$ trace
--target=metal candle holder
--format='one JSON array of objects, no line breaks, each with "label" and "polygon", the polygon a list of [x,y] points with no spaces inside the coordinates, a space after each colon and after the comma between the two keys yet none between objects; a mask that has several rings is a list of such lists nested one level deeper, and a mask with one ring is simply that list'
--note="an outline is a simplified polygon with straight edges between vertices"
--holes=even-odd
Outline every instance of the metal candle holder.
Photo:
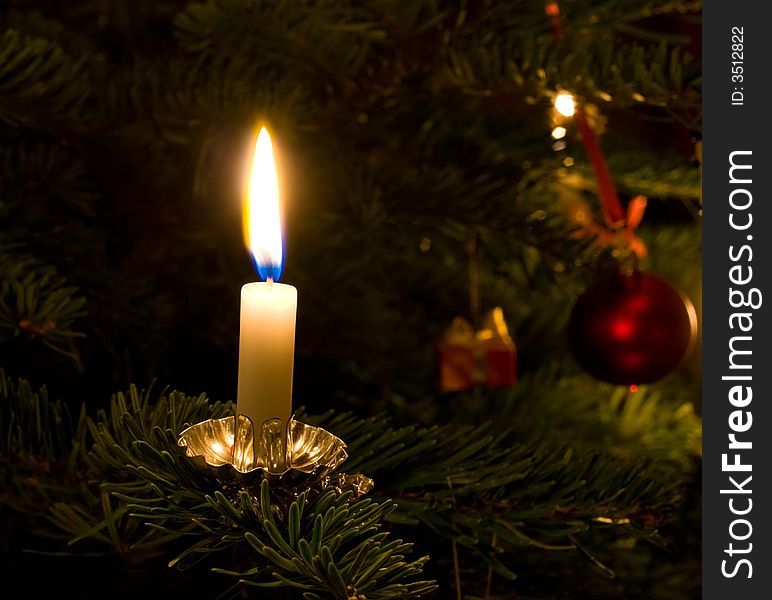
[{"label": "metal candle holder", "polygon": [[357,497],[373,489],[373,480],[361,474],[350,475],[344,474],[328,475],[347,459],[346,444],[339,438],[322,428],[309,425],[291,418],[285,430],[280,419],[270,419],[261,424],[260,433],[256,438],[254,424],[248,416],[239,415],[218,419],[210,419],[189,427],[179,434],[178,445],[185,448],[187,459],[201,471],[212,475],[224,485],[252,489],[267,477],[271,485],[295,496],[305,489],[332,487],[340,492],[350,491]]}]

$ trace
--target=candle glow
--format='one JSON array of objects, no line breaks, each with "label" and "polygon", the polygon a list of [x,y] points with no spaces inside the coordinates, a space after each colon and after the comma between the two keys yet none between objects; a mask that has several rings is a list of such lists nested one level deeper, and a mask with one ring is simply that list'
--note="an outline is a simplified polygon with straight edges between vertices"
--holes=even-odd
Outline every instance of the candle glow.
[{"label": "candle glow", "polygon": [[258,135],[242,208],[245,240],[259,274],[266,281],[247,283],[241,289],[241,309],[237,411],[251,419],[258,430],[266,420],[279,418],[285,426],[289,421],[292,409],[292,390],[297,292],[295,287],[277,282],[281,274],[283,265],[283,248],[280,213],[280,191],[270,135],[263,127]]}]

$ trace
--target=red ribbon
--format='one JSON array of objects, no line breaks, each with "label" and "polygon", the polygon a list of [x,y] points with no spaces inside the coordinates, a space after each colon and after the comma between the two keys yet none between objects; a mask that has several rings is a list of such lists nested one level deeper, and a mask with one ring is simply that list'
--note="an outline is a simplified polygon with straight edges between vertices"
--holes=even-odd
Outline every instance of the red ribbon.
[{"label": "red ribbon", "polygon": [[553,34],[556,39],[562,38],[563,32],[560,16],[560,11],[558,3],[554,1],[550,2],[547,2],[545,6],[545,13],[550,17]]},{"label": "red ribbon", "polygon": [[625,225],[626,221],[625,213],[620,201],[613,181],[607,166],[605,158],[594,132],[589,124],[585,114],[581,108],[577,107],[575,111],[575,117],[580,130],[582,140],[588,157],[593,167],[598,185],[598,192],[607,228],[611,230],[617,229]]},{"label": "red ribbon", "polygon": [[647,254],[647,250],[642,240],[634,233],[643,216],[647,202],[647,197],[640,195],[631,199],[627,208],[627,214],[624,220],[624,228],[617,228],[615,231],[599,225],[593,225],[577,230],[573,235],[576,239],[590,235],[595,235],[599,244],[612,245],[621,236],[628,246],[639,259],[643,259]]},{"label": "red ribbon", "polygon": [[[630,247],[639,258],[643,258],[647,252],[645,244],[633,233],[641,221],[647,204],[646,196],[637,196],[630,201],[625,213],[598,140],[583,110],[577,106],[574,114],[579,127],[582,141],[587,155],[592,165],[598,186],[598,193],[605,220],[606,230],[596,225],[578,231],[578,235],[595,234],[601,243],[613,243],[616,231],[625,228],[620,232],[627,240]],[[551,20],[553,34],[556,40],[560,40],[563,34],[558,1],[548,1],[544,10]]]}]

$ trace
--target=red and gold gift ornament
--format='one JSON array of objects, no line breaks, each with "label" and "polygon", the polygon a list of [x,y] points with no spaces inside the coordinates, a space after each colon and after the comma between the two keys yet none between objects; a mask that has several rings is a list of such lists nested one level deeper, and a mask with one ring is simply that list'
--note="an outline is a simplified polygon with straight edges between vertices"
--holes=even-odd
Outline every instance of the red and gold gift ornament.
[{"label": "red and gold gift ornament", "polygon": [[468,319],[460,316],[455,318],[447,329],[437,341],[437,349],[440,385],[442,391],[458,391],[471,389],[478,385],[488,388],[499,388],[511,385],[517,380],[517,353],[515,345],[509,333],[502,308],[497,306],[485,315],[481,329],[476,332]]}]

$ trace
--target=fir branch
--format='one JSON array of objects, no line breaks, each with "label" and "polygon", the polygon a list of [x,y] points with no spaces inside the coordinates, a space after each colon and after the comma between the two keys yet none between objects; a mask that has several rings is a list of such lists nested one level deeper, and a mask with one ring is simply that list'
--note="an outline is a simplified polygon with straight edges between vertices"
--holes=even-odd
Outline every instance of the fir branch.
[{"label": "fir branch", "polygon": [[[330,491],[307,503],[305,494],[289,507],[287,514],[304,514],[303,521],[276,522],[267,480],[263,482],[259,501],[242,490],[237,500],[225,498],[215,482],[200,475],[189,463],[177,459],[181,451],[176,442],[176,434],[189,423],[220,416],[231,408],[227,405],[209,405],[203,396],[195,400],[173,393],[151,403],[149,391],[141,394],[133,387],[128,395],[116,394],[109,409],[86,423],[95,441],[85,458],[89,473],[101,480],[100,510],[84,510],[74,504],[56,504],[51,515],[55,523],[74,535],[71,544],[87,538],[110,545],[121,552],[145,551],[179,537],[193,535],[199,539],[171,563],[190,565],[192,559],[235,545],[254,548],[271,566],[255,572],[279,584],[327,593],[330,597],[341,598],[364,593],[374,598],[411,597],[425,594],[434,587],[430,581],[404,582],[419,573],[426,558],[407,562],[401,559],[409,546],[399,541],[386,543],[377,526],[394,507],[389,503],[373,506],[369,499],[351,503],[347,494],[340,495]],[[370,560],[349,565],[349,558],[367,550]],[[292,546],[281,536],[288,523],[294,527],[289,534]],[[149,520],[152,525],[151,533],[141,531],[138,525]],[[266,581],[249,577],[244,583],[261,586]],[[307,537],[311,554],[301,550]],[[372,570],[374,561],[381,567]],[[118,501],[106,499],[107,493]]]},{"label": "fir branch", "polygon": [[[465,88],[476,93],[486,89],[502,89],[501,80],[509,80],[532,95],[533,101],[549,102],[556,90],[565,89],[588,101],[600,100],[606,105],[628,108],[638,105],[649,105],[661,107],[698,108],[700,103],[700,84],[699,73],[691,58],[679,47],[669,47],[665,42],[653,47],[638,45],[619,45],[613,38],[588,34],[585,41],[574,40],[570,53],[547,37],[527,36],[519,39],[503,41],[498,45],[448,49],[445,73],[448,85]],[[576,73],[582,73],[581,79],[577,80]]]},{"label": "fir branch", "polygon": [[[375,504],[369,499],[353,501],[330,490],[312,497],[309,492],[281,510],[266,480],[255,497],[243,489],[234,496],[178,458],[177,433],[191,421],[215,417],[231,410],[229,405],[211,404],[203,396],[193,399],[174,393],[153,400],[153,394],[132,388],[128,395],[116,394],[109,408],[79,427],[90,432],[87,451],[81,442],[73,446],[82,468],[98,485],[82,492],[81,501],[54,504],[52,521],[73,536],[72,543],[86,539],[108,545],[121,552],[156,550],[171,540],[192,536],[193,543],[174,563],[222,551],[228,547],[251,548],[262,558],[243,577],[251,583],[288,585],[341,597],[341,581],[347,593],[362,592],[379,598],[422,595],[432,588],[431,582],[402,583],[419,572],[425,559],[406,563],[400,556],[407,547],[400,542],[388,542],[378,530],[382,521],[419,524],[488,556],[493,565],[491,536],[500,540],[493,553],[509,552],[523,544],[549,549],[575,548],[581,555],[592,556],[578,537],[598,529],[620,528],[632,536],[652,536],[652,526],[664,522],[678,498],[677,486],[670,482],[652,487],[653,472],[642,463],[563,450],[552,451],[538,443],[516,444],[508,432],[494,433],[491,429],[452,425],[423,428],[383,428],[383,418],[358,419],[350,415],[327,415],[315,420],[347,440],[351,458],[345,468],[372,474],[379,483]],[[5,418],[29,419],[25,406],[35,406],[36,398],[25,391]],[[4,393],[15,395],[7,383]],[[499,572],[510,573],[501,563]]]},{"label": "fir branch", "polygon": [[0,430],[4,435],[2,448],[0,452],[0,480],[3,484],[0,503],[21,513],[32,514],[38,519],[38,534],[57,535],[50,528],[43,525],[52,505],[63,499],[77,496],[82,483],[74,468],[78,458],[78,449],[84,437],[85,410],[81,410],[78,418],[73,418],[67,405],[49,399],[45,387],[35,392],[25,380],[14,383],[0,368]]},{"label": "fir branch", "polygon": [[[657,156],[643,152],[637,152],[628,148],[624,151],[611,147],[607,157],[608,164],[620,192],[630,196],[641,194],[653,199],[662,200],[672,199],[695,203],[700,200],[701,182],[699,170],[682,159],[662,152]],[[576,180],[577,186],[586,189],[594,188],[595,180],[591,167],[582,160],[575,165],[573,173],[580,176],[582,180]]]},{"label": "fir branch", "polygon": [[[652,474],[659,470],[671,477],[690,472],[699,453],[701,438],[701,424],[693,405],[695,390],[683,387],[675,380],[657,387],[643,386],[633,392],[622,386],[601,385],[587,376],[573,373],[569,365],[545,365],[540,369],[521,378],[517,387],[497,397],[496,422],[510,423],[519,436],[526,440],[537,439],[559,445],[565,431],[573,431],[571,444],[578,452],[601,448],[615,456],[646,457],[652,460]],[[530,404],[527,399],[536,396],[540,398],[538,405]],[[551,384],[557,379],[558,385]]]},{"label": "fir branch", "polygon": [[74,441],[82,438],[82,426],[78,421],[74,421],[66,404],[49,400],[46,388],[42,388],[35,393],[27,381],[21,380],[16,384],[0,368],[0,430],[5,433],[2,451],[5,457],[18,456],[53,463],[59,461],[67,462],[72,458],[71,454]]},{"label": "fir branch", "polygon": [[11,29],[4,32],[0,38],[0,93],[0,120],[12,125],[23,125],[39,129],[43,123],[43,130],[58,130],[63,122],[73,125],[83,120],[83,109],[93,93],[86,72],[85,61],[74,59],[67,55],[57,43],[48,40],[31,38]]},{"label": "fir branch", "polygon": [[561,4],[561,12],[567,27],[617,27],[622,24],[634,21],[638,21],[660,15],[680,15],[699,12],[702,5],[702,0],[605,0],[601,2],[590,0],[579,0]]},{"label": "fir branch", "polygon": [[[99,196],[93,188],[90,176],[82,158],[74,155],[71,149],[59,144],[43,143],[27,143],[23,142],[0,146],[0,196],[3,200],[0,204],[0,217],[13,225],[14,230],[39,227],[53,214],[63,221],[69,216],[69,220],[75,222],[74,226],[91,221],[97,214],[96,206]],[[64,229],[66,224],[62,221],[57,229]]]},{"label": "fir branch", "polygon": [[13,252],[14,246],[0,247],[0,341],[5,341],[24,334],[37,339],[49,347],[77,360],[77,355],[66,345],[71,339],[84,335],[71,327],[76,320],[85,315],[85,299],[78,294],[79,290],[72,286],[51,267],[44,265],[36,259]]},{"label": "fir branch", "polygon": [[[475,530],[480,533],[486,515],[526,520],[520,526],[536,535],[562,527],[580,532],[601,516],[615,521],[633,518],[643,505],[664,512],[678,495],[675,481],[652,491],[646,482],[655,477],[651,466],[639,460],[621,464],[608,456],[579,454],[569,450],[553,450],[532,440],[518,444],[512,441],[510,432],[493,432],[488,425],[479,428],[450,425],[442,427],[386,429],[374,436],[370,429],[383,422],[383,416],[364,421],[343,414],[323,424],[349,441],[352,459],[348,468],[372,474],[379,483],[379,493],[396,493],[398,497],[415,499],[406,503],[406,516],[421,519],[425,510],[429,525],[452,506],[458,511],[476,515]],[[468,498],[475,506],[464,510],[464,498]],[[470,533],[470,540],[478,537]]]}]

